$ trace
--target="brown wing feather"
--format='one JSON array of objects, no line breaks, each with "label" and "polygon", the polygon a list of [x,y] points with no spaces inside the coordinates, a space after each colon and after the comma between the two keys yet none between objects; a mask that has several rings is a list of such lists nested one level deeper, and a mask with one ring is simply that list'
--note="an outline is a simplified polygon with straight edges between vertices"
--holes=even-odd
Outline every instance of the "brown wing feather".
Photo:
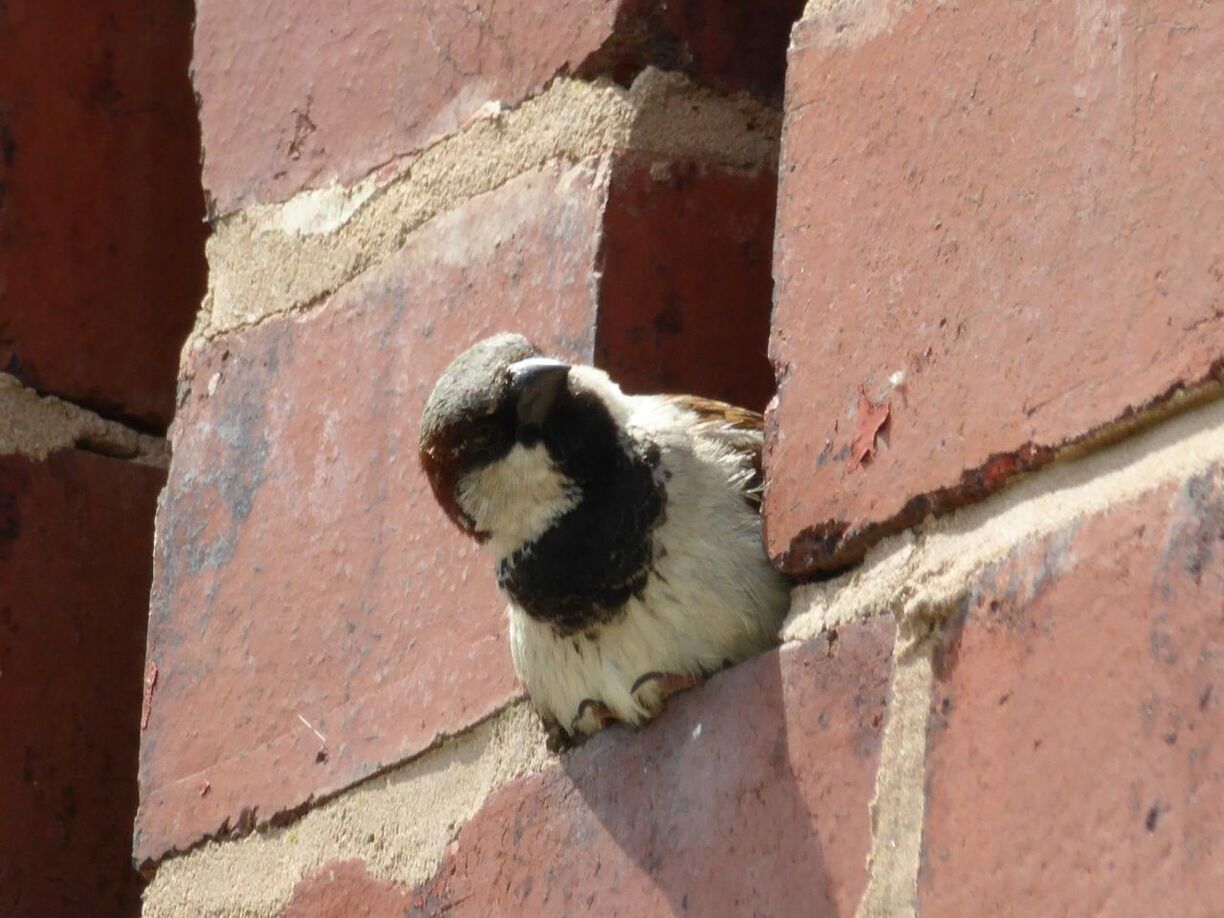
[{"label": "brown wing feather", "polygon": [[745,500],[759,512],[762,498],[763,474],[762,459],[764,420],[761,414],[739,407],[715,400],[686,395],[667,395],[669,401],[690,411],[698,417],[698,423],[702,433],[716,440],[743,457],[746,464],[751,466],[753,474],[745,481],[742,491]]},{"label": "brown wing feather", "polygon": [[667,395],[665,398],[694,412],[704,422],[723,424],[742,430],[763,433],[764,425],[763,416],[758,413],[720,401],[689,395]]}]

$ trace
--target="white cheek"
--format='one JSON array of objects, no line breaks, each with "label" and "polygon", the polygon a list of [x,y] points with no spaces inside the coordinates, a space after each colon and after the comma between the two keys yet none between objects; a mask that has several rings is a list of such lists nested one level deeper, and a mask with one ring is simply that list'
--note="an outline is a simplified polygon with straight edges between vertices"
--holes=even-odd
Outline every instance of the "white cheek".
[{"label": "white cheek", "polygon": [[565,513],[578,504],[581,490],[556,468],[543,445],[538,443],[529,448],[517,443],[501,460],[461,477],[457,487],[457,500],[462,510],[474,521],[477,530],[490,534],[489,547],[498,559],[505,557],[537,538]]}]

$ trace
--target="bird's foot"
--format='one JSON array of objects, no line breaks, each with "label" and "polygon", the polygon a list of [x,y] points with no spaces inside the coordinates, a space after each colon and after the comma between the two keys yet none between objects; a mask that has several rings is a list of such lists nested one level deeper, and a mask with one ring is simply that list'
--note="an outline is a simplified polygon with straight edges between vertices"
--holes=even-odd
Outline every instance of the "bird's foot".
[{"label": "bird's foot", "polygon": [[588,735],[599,731],[618,719],[614,712],[603,702],[588,698],[581,702],[571,728],[571,733]]},{"label": "bird's foot", "polygon": [[634,684],[631,691],[636,701],[649,712],[651,718],[657,717],[662,711],[667,700],[678,693],[691,689],[699,685],[702,680],[696,676],[681,674],[652,672],[639,677]]},{"label": "bird's foot", "polygon": [[555,754],[559,754],[572,748],[578,744],[575,737],[561,726],[558,721],[541,718],[546,735],[546,749]]},{"label": "bird's foot", "polygon": [[[559,753],[581,744],[590,735],[596,733],[620,719],[606,703],[588,697],[580,703],[577,713],[568,730],[555,721],[544,723],[548,736],[547,746],[550,751]],[[649,719],[656,717],[661,713],[667,700],[674,695],[698,686],[703,680],[696,676],[671,673],[651,672],[638,678],[630,691],[638,704],[648,712]]]}]

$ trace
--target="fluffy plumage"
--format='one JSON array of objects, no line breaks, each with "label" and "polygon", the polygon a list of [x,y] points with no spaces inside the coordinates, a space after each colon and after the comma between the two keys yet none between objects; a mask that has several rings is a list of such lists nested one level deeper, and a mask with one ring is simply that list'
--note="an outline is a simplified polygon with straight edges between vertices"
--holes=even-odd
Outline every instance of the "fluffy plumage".
[{"label": "fluffy plumage", "polygon": [[681,396],[627,396],[600,370],[541,358],[535,346],[519,335],[498,335],[480,342],[456,358],[438,382],[421,418],[421,460],[438,500],[455,523],[485,544],[494,557],[498,583],[509,598],[510,638],[515,669],[556,743],[594,731],[612,718],[639,725],[657,713],[667,694],[772,645],[788,605],[789,582],[768,563],[760,538],[759,498],[762,433],[760,415],[717,402]]}]

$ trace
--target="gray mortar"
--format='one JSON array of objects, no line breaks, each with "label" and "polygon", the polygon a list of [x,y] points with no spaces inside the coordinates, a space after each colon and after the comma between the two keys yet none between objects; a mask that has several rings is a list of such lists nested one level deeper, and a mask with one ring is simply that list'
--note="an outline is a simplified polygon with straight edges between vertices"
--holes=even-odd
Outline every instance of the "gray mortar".
[{"label": "gray mortar", "polygon": [[448,845],[494,790],[518,777],[538,771],[550,762],[536,717],[523,702],[400,768],[354,788],[312,810],[289,826],[262,831],[236,841],[209,844],[193,852],[164,862],[145,891],[143,914],[149,918],[194,918],[198,916],[270,916],[278,914],[291,899],[295,884],[307,873],[332,861],[360,858],[373,877],[417,886],[436,873]]},{"label": "gray mortar", "polygon": [[876,792],[870,807],[872,846],[867,860],[869,883],[856,912],[857,918],[903,918],[917,914],[917,881],[920,864],[925,808],[926,743],[932,684],[932,641],[914,639],[909,628],[899,628],[894,653],[895,668],[888,717],[877,775]]},{"label": "gray mortar", "polygon": [[412,231],[431,218],[522,173],[557,161],[571,164],[604,153],[629,151],[678,159],[695,159],[731,170],[753,173],[776,168],[781,115],[744,94],[726,97],[702,88],[682,75],[647,68],[628,90],[607,81],[555,80],[545,92],[512,110],[495,107],[460,131],[400,163],[396,176],[378,187],[371,177],[353,187],[306,192],[281,205],[257,205],[219,220],[208,243],[209,288],[188,347],[220,334],[255,324],[269,317],[313,307],[353,278],[401,248]]},{"label": "gray mortar", "polygon": [[25,387],[12,375],[0,373],[0,456],[15,454],[41,461],[54,451],[77,448],[164,469],[169,465],[169,448],[165,440],[138,433],[116,422],[106,420],[91,412],[55,397],[43,396]]}]

